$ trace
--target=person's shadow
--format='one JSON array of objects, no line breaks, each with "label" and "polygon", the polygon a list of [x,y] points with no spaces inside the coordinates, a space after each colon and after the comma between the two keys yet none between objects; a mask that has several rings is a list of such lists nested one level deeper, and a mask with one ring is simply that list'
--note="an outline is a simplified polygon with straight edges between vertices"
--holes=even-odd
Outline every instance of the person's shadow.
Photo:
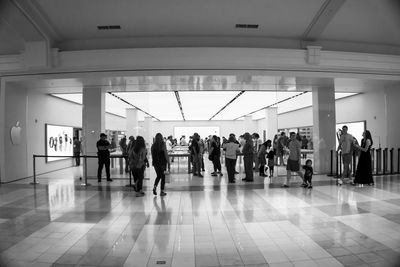
[{"label": "person's shadow", "polygon": [[160,227],[159,231],[154,232],[155,236],[154,241],[155,239],[155,247],[161,252],[166,252],[169,247],[170,231],[170,229],[165,226],[171,225],[171,213],[166,207],[164,197],[161,197],[161,207],[159,204],[157,200],[159,198],[155,197],[153,199],[153,203],[155,208],[157,212],[156,218],[154,224],[156,225],[160,225]]}]

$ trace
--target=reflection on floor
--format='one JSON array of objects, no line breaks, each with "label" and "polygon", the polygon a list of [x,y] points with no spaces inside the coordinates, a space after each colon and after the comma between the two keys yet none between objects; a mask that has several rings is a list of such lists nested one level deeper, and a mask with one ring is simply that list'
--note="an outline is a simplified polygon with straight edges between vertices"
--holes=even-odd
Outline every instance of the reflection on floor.
[{"label": "reflection on floor", "polygon": [[153,196],[150,190],[154,179],[154,171],[148,170],[144,197],[138,197],[126,186],[128,179],[117,179],[125,175],[113,174],[114,181],[98,184],[96,179],[90,179],[91,186],[81,186],[80,176],[82,170],[76,167],[40,176],[39,185],[33,186],[26,180],[0,186],[0,266],[239,266],[400,266],[400,175],[376,177],[376,186],[356,187],[347,184],[337,188],[334,179],[326,176],[314,176],[314,189],[299,188],[300,178],[294,179],[289,189],[280,188],[283,177],[274,178],[271,185],[268,178],[255,177],[255,183],[245,183],[241,181],[243,173],[237,174],[237,184],[227,184],[227,175],[214,177],[210,175],[209,165],[203,179],[180,171],[172,170],[167,187],[167,197]]}]

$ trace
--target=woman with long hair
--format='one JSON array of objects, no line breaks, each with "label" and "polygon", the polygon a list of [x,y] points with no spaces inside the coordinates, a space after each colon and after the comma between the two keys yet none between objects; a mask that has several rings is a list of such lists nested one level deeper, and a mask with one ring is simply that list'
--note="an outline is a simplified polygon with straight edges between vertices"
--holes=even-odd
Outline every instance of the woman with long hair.
[{"label": "woman with long hair", "polygon": [[155,141],[152,146],[151,149],[152,160],[152,164],[156,172],[157,177],[156,178],[154,183],[153,192],[154,195],[157,195],[157,187],[161,179],[161,189],[160,196],[164,196],[167,194],[164,192],[165,184],[165,176],[164,172],[166,168],[168,161],[168,155],[167,151],[166,144],[163,139],[163,137],[161,133],[157,133],[155,137]]},{"label": "woman with long hair", "polygon": [[144,138],[141,136],[137,136],[134,148],[132,149],[130,154],[129,155],[129,160],[130,168],[132,172],[132,175],[134,179],[135,186],[136,196],[144,196],[144,192],[142,190],[144,176],[144,172],[147,165],[148,168],[147,152]]},{"label": "woman with long hair", "polygon": [[361,146],[355,143],[354,142],[354,146],[360,150],[360,154],[355,177],[353,184],[353,185],[358,184],[363,184],[374,185],[374,181],[372,175],[372,166],[370,150],[373,144],[372,136],[371,135],[370,131],[366,130],[363,134],[363,138],[361,142]]}]

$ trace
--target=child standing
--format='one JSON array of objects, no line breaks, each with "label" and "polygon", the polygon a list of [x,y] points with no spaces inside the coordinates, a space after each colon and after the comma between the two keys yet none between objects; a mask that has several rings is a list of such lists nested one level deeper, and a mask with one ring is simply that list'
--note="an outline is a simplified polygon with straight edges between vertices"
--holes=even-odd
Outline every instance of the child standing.
[{"label": "child standing", "polygon": [[311,183],[313,173],[312,162],[309,158],[306,162],[306,165],[303,166],[304,171],[305,169],[304,178],[304,183],[301,185],[304,187],[306,187],[310,189],[312,188],[312,181]]}]

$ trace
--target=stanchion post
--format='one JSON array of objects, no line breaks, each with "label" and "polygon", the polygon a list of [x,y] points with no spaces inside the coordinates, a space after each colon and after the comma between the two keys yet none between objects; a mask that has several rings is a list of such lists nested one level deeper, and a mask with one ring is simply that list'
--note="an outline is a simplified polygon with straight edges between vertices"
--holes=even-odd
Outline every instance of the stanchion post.
[{"label": "stanchion post", "polygon": [[339,163],[340,165],[339,160],[339,154],[336,150],[335,155],[336,153],[336,176],[337,178],[340,177],[339,174]]},{"label": "stanchion post", "polygon": [[92,185],[88,183],[87,178],[87,156],[85,155],[83,155],[84,161],[84,181],[86,181],[82,184],[80,185],[84,186],[88,186]]},{"label": "stanchion post", "polygon": [[333,150],[330,150],[330,172],[329,176],[333,176]]},{"label": "stanchion post", "polygon": [[390,151],[390,174],[393,174],[393,150],[395,149],[391,148]]},{"label": "stanchion post", "polygon": [[337,177],[341,177],[342,175],[342,163],[341,165],[342,159],[342,153],[340,150],[339,155],[339,176]]},{"label": "stanchion post", "polygon": [[39,184],[36,180],[36,155],[33,155],[33,182],[29,183],[34,185]]},{"label": "stanchion post", "polygon": [[375,150],[373,147],[371,150],[371,160],[372,172],[374,172],[375,158]]},{"label": "stanchion post", "polygon": [[352,158],[352,166],[353,164],[352,169],[352,176],[355,177],[356,169],[356,153],[357,152],[353,151]]},{"label": "stanchion post", "polygon": [[400,173],[400,148],[398,148],[398,152],[397,163],[397,173]]},{"label": "stanchion post", "polygon": [[388,150],[386,147],[383,152],[383,175],[385,175],[387,170],[387,154]]}]

